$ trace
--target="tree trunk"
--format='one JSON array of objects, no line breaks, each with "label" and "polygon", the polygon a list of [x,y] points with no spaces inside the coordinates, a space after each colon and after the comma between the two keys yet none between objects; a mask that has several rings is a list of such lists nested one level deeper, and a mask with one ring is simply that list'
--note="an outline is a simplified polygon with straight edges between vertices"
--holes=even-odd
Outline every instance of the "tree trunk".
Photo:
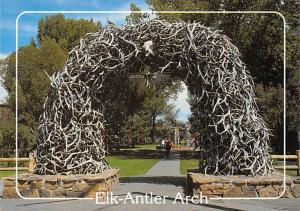
[{"label": "tree trunk", "polygon": [[153,144],[156,140],[156,112],[153,112],[152,117],[152,122],[151,120],[152,125],[151,134],[151,139],[153,140],[151,140]]},{"label": "tree trunk", "polygon": [[300,129],[297,131],[298,135],[298,148],[300,151]]}]

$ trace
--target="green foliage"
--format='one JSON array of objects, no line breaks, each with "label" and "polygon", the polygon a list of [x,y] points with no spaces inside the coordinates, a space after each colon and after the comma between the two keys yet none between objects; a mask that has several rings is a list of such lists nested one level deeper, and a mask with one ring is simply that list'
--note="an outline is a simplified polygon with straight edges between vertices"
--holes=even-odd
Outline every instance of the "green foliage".
[{"label": "green foliage", "polygon": [[[43,104],[46,97],[50,82],[50,80],[47,75],[51,75],[62,67],[66,60],[66,53],[56,44],[49,40],[45,40],[38,49],[32,45],[21,48],[18,53],[18,111],[19,115],[18,118],[19,122],[33,128],[37,125],[38,120],[43,108]],[[9,93],[8,102],[12,111],[14,111],[15,101],[15,54],[11,54],[8,59],[4,79],[4,85]]]},{"label": "green foliage", "polygon": [[274,151],[283,154],[283,144],[282,139],[283,141],[283,108],[282,110],[283,104],[283,88],[281,85],[275,86],[263,86],[262,84],[258,84],[255,86],[255,90],[257,97],[257,103],[259,104],[260,110],[264,120],[268,123],[268,127],[272,129],[271,131],[270,131],[273,137],[270,139],[272,139],[271,146]]},{"label": "green foliage", "polygon": [[[215,0],[206,1],[200,0],[201,1],[189,0],[172,0],[168,1],[156,0],[146,0],[146,1],[154,11],[185,11],[210,10],[215,3]],[[163,14],[159,14],[160,17],[169,21],[178,20],[194,20],[200,16],[196,14],[188,14],[188,15],[180,13],[165,13]],[[208,17],[210,17],[206,14],[202,14],[204,15],[201,15],[201,21],[204,23],[208,22]]]},{"label": "green foliage", "polygon": [[195,169],[197,169],[199,165],[199,160],[197,159],[181,159],[180,162],[180,174],[182,175],[186,175],[188,172],[188,170]]},{"label": "green foliage", "polygon": [[9,157],[14,155],[15,143],[15,126],[13,121],[9,121],[7,122],[1,122],[0,125],[0,141],[1,153],[1,157]]},{"label": "green foliage", "polygon": [[125,132],[124,130],[125,137],[135,141],[140,140],[142,140],[148,137],[150,137],[151,133],[151,131],[149,119],[150,118],[148,114],[147,116],[147,113],[139,112],[139,113],[129,116],[125,124],[124,128]]},{"label": "green foliage", "polygon": [[[12,170],[13,171],[0,171],[0,179],[3,177],[11,176],[15,176],[16,171]],[[20,171],[19,169],[18,174],[19,175],[24,173],[28,173],[28,171],[22,171],[24,170]]]},{"label": "green foliage", "polygon": [[[0,153],[1,157],[11,157],[15,156],[15,147],[16,149],[15,140],[15,122],[11,121],[0,122],[0,145],[1,149]],[[33,131],[30,131],[29,127],[23,124],[19,124],[18,127],[18,155],[23,157],[24,155],[25,157],[29,156],[28,152],[29,152],[34,148],[35,142],[35,137],[32,132]]]},{"label": "green foliage", "polygon": [[[300,116],[300,70],[299,72],[300,64],[300,53],[299,48],[300,44],[299,19],[299,13],[300,5],[298,1],[294,0],[289,0],[291,1],[286,1],[285,5],[283,5],[281,11],[285,17],[288,25],[287,31],[286,42],[286,72],[287,82],[286,97],[287,111],[286,115],[287,119],[287,131],[298,131],[298,140],[300,141],[300,126],[299,122]],[[300,142],[299,146],[300,148]]]},{"label": "green foliage", "polygon": [[[46,97],[50,82],[49,78],[46,74],[52,75],[56,71],[62,67],[66,59],[66,54],[58,45],[49,40],[45,40],[38,48],[31,44],[31,45],[21,48],[18,53],[19,54],[18,61],[18,140],[19,156],[28,156],[28,154],[35,146],[35,137],[34,132],[38,125],[38,120],[43,108],[43,104]],[[15,111],[16,90],[15,83],[15,54],[13,54],[8,57],[4,73],[4,82],[3,84],[8,91],[9,95],[7,101],[13,114]],[[12,152],[15,148],[15,126],[13,122],[2,122],[1,129],[3,140],[3,153],[7,156],[14,156]]]},{"label": "green foliage", "polygon": [[[62,68],[66,61],[67,57],[67,51],[71,50],[75,45],[79,44],[80,38],[89,32],[94,32],[99,30],[101,26],[99,22],[96,23],[91,20],[87,20],[65,19],[64,15],[60,14],[52,16],[47,16],[39,21],[38,32],[38,46],[32,38],[28,46],[22,47],[18,50],[18,129],[19,155],[26,155],[34,148],[35,142],[35,132],[38,125],[39,118],[42,112],[44,103],[49,89],[50,81],[47,75],[51,75]],[[4,79],[3,84],[9,94],[7,102],[13,114],[15,110],[16,89],[15,84],[15,62],[16,56],[13,52],[5,61],[1,61],[1,75]],[[9,122],[4,122],[0,124],[3,129],[1,136],[5,147],[3,152],[6,156],[11,155],[11,151],[15,148],[14,129],[14,125]]]},{"label": "green foliage", "polygon": [[90,20],[80,19],[79,20],[73,19],[66,19],[63,14],[59,14],[51,16],[47,16],[39,21],[38,26],[38,42],[41,43],[45,40],[50,39],[56,43],[62,48],[66,51],[70,51],[74,47],[79,44],[80,39],[88,33],[93,32],[99,31],[102,25],[98,22],[94,22],[91,18]]},{"label": "green foliage", "polygon": [[120,170],[120,177],[138,176],[143,175],[156,164],[159,160],[160,159],[139,159],[141,158],[135,159],[124,156],[109,156],[105,158],[110,164],[113,168],[121,169]]},{"label": "green foliage", "polygon": [[[131,3],[130,6],[130,11],[133,12],[129,15],[125,17],[127,18],[125,19],[127,23],[128,24],[135,24],[139,23],[143,20],[143,16],[142,13],[138,13],[138,12],[142,11],[141,10],[138,6],[133,3]],[[135,13],[136,11],[137,13]]]},{"label": "green foliage", "polygon": [[175,97],[178,92],[181,88],[181,84],[178,82],[174,82],[170,81],[163,83],[158,83],[154,81],[150,86],[145,85],[147,84],[145,80],[134,83],[138,90],[133,92],[139,96],[140,106],[135,106],[135,112],[131,113],[127,118],[125,122],[125,136],[130,139],[137,140],[143,139],[149,137],[151,137],[152,142],[155,142],[157,135],[164,136],[165,132],[163,132],[163,125],[160,123],[159,130],[158,132],[157,123],[159,121],[158,117],[162,119],[167,122],[175,121],[177,112],[175,111],[175,107],[169,101],[170,97]]}]

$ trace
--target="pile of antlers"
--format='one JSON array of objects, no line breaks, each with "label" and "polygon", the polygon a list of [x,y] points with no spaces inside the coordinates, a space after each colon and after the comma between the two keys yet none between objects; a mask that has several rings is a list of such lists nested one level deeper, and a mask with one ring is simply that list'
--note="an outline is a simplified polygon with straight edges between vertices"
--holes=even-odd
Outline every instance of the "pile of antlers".
[{"label": "pile of antlers", "polygon": [[37,162],[35,173],[40,174],[92,174],[104,172],[111,167],[104,159],[106,154],[105,145],[105,132],[110,126],[105,120],[105,92],[106,88],[115,89],[111,85],[117,77],[132,73],[140,73],[146,65],[150,67],[151,71],[169,75],[184,81],[198,103],[198,112],[203,118],[202,140],[198,145],[207,153],[207,158],[201,169],[206,173],[218,175],[234,174],[253,175],[264,175],[270,173],[272,168],[268,152],[269,132],[264,121],[258,113],[253,86],[253,81],[240,57],[237,47],[231,43],[229,38],[217,31],[197,23],[176,22],[171,23],[160,20],[152,20],[147,22],[119,27],[111,24],[99,32],[87,34],[74,49],[70,51],[68,60],[63,69],[52,76],[48,96],[44,105],[44,111],[41,117],[38,132]]}]

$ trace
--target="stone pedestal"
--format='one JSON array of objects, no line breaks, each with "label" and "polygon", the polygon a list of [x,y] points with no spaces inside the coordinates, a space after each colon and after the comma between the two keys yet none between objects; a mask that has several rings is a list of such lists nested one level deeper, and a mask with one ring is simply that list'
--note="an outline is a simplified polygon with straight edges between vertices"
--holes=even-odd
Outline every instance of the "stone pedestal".
[{"label": "stone pedestal", "polygon": [[[206,175],[198,173],[188,173],[187,178],[187,194],[191,196],[200,195],[201,192],[205,196],[209,198],[216,197],[221,197],[225,198],[232,197],[254,197],[252,198],[261,197],[266,197],[273,198],[277,197],[281,195],[283,191],[283,176],[280,172],[275,172],[274,175],[261,177],[239,176],[218,176]],[[286,176],[286,188],[285,192],[281,197],[288,198],[300,197],[300,185],[299,178],[293,178],[289,176]]]},{"label": "stone pedestal", "polygon": [[[118,175],[119,173],[119,169],[111,169],[103,173],[91,175],[43,175],[25,174],[19,175],[17,181],[17,185],[19,192],[23,197],[34,198],[62,198],[95,197],[96,192],[106,192],[111,191],[113,186],[119,183]],[[15,176],[1,178],[5,181],[4,182],[3,198],[20,198],[16,192],[16,180]]]}]

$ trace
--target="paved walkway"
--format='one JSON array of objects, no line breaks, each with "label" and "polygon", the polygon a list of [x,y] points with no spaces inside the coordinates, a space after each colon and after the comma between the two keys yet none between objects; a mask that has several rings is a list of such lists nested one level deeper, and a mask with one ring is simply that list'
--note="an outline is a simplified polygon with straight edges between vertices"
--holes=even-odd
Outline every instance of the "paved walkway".
[{"label": "paved walkway", "polygon": [[75,211],[121,211],[127,210],[134,211],[162,211],[166,210],[179,211],[194,211],[198,210],[203,211],[230,211],[254,210],[261,211],[300,211],[300,199],[288,199],[266,200],[209,200],[207,204],[201,204],[197,205],[193,204],[183,204],[178,201],[174,204],[174,198],[177,191],[181,192],[182,188],[173,185],[157,184],[133,183],[121,183],[113,189],[114,196],[124,197],[129,191],[134,196],[140,196],[152,192],[153,196],[168,196],[165,204],[133,204],[129,202],[125,204],[119,203],[121,204],[108,204],[104,205],[96,204],[94,200],[36,200],[38,199],[30,200],[9,199],[3,200],[0,199],[0,211],[54,211],[64,211],[68,210]]},{"label": "paved walkway", "polygon": [[180,159],[179,154],[178,154],[171,152],[169,158],[166,158],[161,160],[152,167],[145,175],[146,176],[180,176]]},{"label": "paved walkway", "polygon": [[124,199],[129,192],[132,197],[149,195],[165,197],[166,199],[165,203],[161,204],[148,204],[142,203],[134,204],[129,201],[124,204],[124,201],[119,201],[119,204],[106,204],[104,205],[96,204],[94,200],[40,200],[36,199],[28,200],[10,199],[0,200],[0,211],[37,211],[41,210],[45,211],[50,210],[63,211],[67,210],[78,211],[84,210],[91,211],[103,210],[104,211],[121,211],[126,210],[137,211],[141,210],[146,211],[150,210],[159,211],[167,210],[178,211],[183,211],[187,210],[192,211],[197,210],[206,211],[221,210],[219,211],[229,210],[238,211],[245,210],[280,211],[278,210],[296,211],[300,211],[300,199],[288,199],[266,200],[209,200],[207,204],[192,204],[190,203],[184,204],[179,200],[174,200],[179,193],[184,199],[185,177],[181,175],[179,171],[180,165],[179,155],[175,153],[171,153],[170,158],[161,160],[148,171],[144,177],[136,177],[124,178],[120,180],[120,184],[114,187],[113,192],[114,195]]}]

